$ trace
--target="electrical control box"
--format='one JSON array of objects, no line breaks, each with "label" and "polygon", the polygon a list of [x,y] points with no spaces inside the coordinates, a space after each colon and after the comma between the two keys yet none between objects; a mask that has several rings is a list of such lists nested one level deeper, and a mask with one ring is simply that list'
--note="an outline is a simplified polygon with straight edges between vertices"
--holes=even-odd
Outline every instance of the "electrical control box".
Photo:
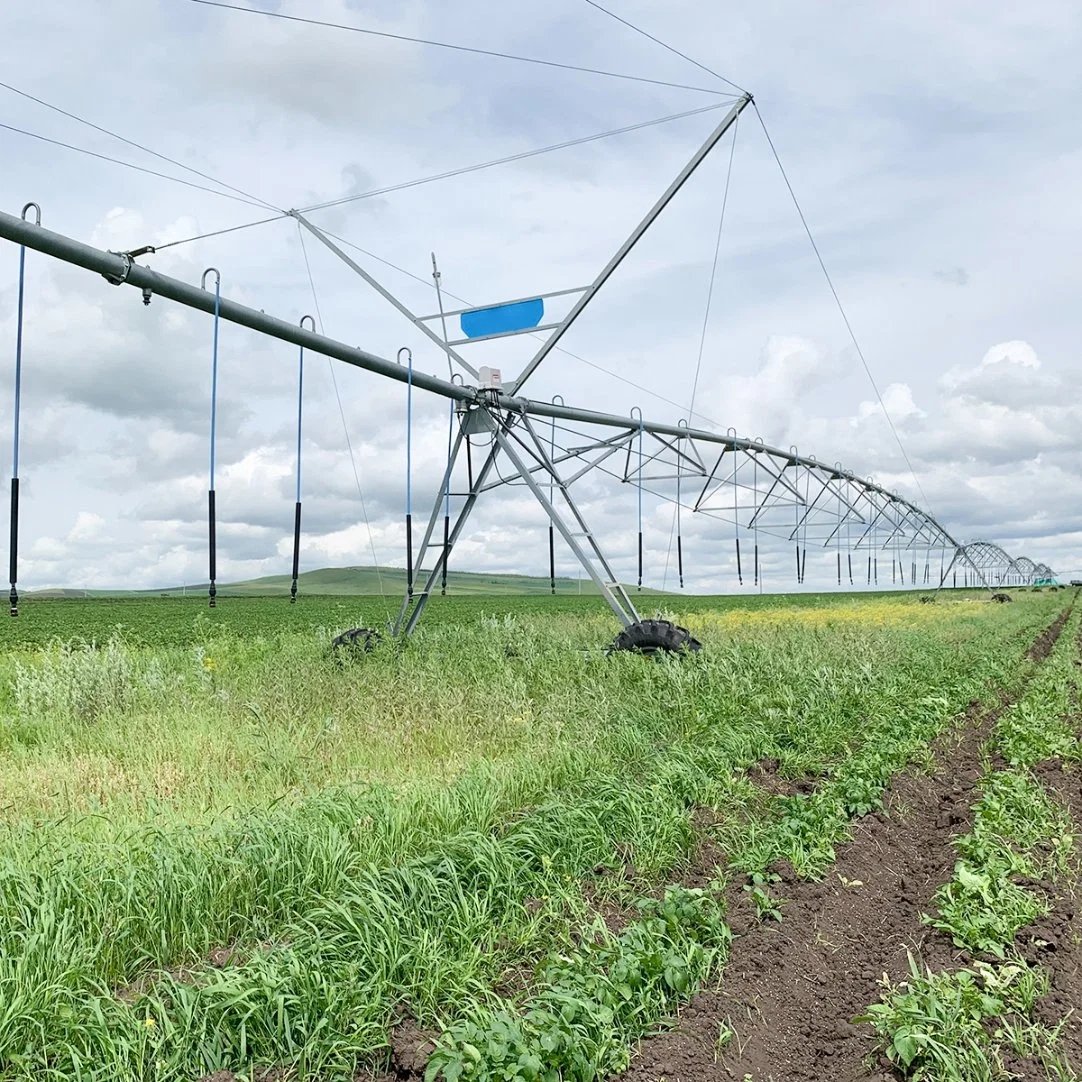
[{"label": "electrical control box", "polygon": [[485,390],[494,390],[498,391],[502,389],[501,369],[483,366],[478,370],[479,388]]}]

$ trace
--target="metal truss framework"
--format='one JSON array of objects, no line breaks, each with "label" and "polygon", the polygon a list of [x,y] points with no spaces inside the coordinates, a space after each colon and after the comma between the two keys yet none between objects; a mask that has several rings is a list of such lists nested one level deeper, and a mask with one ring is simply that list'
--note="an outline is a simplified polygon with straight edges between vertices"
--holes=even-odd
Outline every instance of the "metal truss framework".
[{"label": "metal truss framework", "polygon": [[[957,584],[957,571],[983,588],[1050,581],[1051,570],[1024,557],[1012,558],[992,542],[961,544],[929,513],[902,496],[834,464],[728,433],[605,413],[522,397],[521,388],[752,99],[748,94],[735,103],[588,287],[559,292],[578,295],[566,317],[536,330],[553,330],[509,387],[465,385],[452,362],[474,379],[479,375],[455,348],[465,343],[438,336],[427,324],[436,317],[418,317],[300,213],[292,212],[295,219],[434,342],[453,371],[447,380],[396,363],[153,271],[134,260],[154,248],[124,253],[102,251],[0,211],[0,237],[102,275],[111,284],[139,288],[145,304],[157,295],[311,351],[453,401],[459,422],[439,491],[421,541],[416,567],[425,581],[419,593],[408,592],[394,626],[396,634],[409,634],[415,627],[480,497],[496,488],[515,486],[529,490],[551,522],[550,540],[558,531],[624,627],[640,619],[627,590],[621,585],[571,490],[589,474],[605,475],[675,504],[681,584],[683,579],[679,521],[684,511],[731,524],[739,572],[741,533],[751,544],[750,565],[758,578],[760,534],[793,544],[797,581],[803,582],[808,547],[836,552],[837,584],[879,583],[879,560],[891,557],[891,583],[940,587]],[[465,491],[453,491],[456,467],[465,458]],[[435,540],[441,514],[444,519],[441,540]],[[453,525],[449,511],[452,496],[456,507]],[[640,524],[639,555],[641,580],[642,537]],[[474,450],[482,457],[475,469]]]},{"label": "metal truss framework", "polygon": [[[614,415],[477,388],[417,371],[224,298],[217,301],[220,318],[456,402],[460,427],[418,557],[428,577],[420,593],[406,600],[395,628],[402,633],[412,631],[479,497],[497,487],[518,485],[530,490],[625,627],[639,617],[572,495],[572,486],[594,471],[674,502],[680,509],[730,523],[754,539],[759,533],[793,542],[800,578],[808,546],[837,550],[840,581],[859,581],[861,569],[850,565],[855,552],[877,567],[880,554],[889,553],[901,581],[942,587],[955,566],[968,568],[974,584],[989,587],[1051,578],[1048,567],[1010,556],[988,541],[962,546],[933,516],[904,497],[838,466],[747,438],[636,417]],[[0,237],[103,275],[106,279],[213,314],[215,294],[136,264],[129,255],[102,251],[0,211]],[[433,543],[436,524],[459,457],[470,449],[467,490],[456,494],[457,515],[444,543]],[[473,470],[471,448],[485,449],[481,465]],[[935,575],[931,556],[940,552],[941,571]],[[503,475],[495,470],[500,457],[510,468]]]},{"label": "metal truss framework", "polygon": [[1050,584],[1054,579],[1054,571],[1044,563],[1037,563],[1025,556],[1014,558],[994,542],[975,540],[963,547],[965,561],[968,566],[979,570],[988,584],[994,586],[1028,586]]}]

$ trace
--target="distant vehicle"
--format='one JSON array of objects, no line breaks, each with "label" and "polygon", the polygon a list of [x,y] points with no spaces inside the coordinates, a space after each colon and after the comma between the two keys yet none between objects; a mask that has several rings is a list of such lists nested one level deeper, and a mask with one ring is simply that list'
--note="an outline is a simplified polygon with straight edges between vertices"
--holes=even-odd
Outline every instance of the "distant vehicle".
[{"label": "distant vehicle", "polygon": [[1082,587],[1082,580],[1078,579],[1072,579],[1069,584],[1073,587]]}]

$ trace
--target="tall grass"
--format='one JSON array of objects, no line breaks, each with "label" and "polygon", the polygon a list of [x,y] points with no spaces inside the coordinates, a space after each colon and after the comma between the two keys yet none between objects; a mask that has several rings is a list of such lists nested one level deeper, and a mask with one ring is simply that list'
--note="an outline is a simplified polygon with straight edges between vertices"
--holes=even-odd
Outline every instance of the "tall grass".
[{"label": "tall grass", "polygon": [[[966,703],[1017,670],[1027,635],[1050,620],[1054,602],[1040,595],[1012,607],[869,604],[864,619],[815,609],[725,624],[709,612],[690,620],[708,647],[702,656],[658,664],[597,651],[608,627],[599,617],[535,616],[430,626],[404,650],[391,644],[342,667],[327,658],[325,635],[212,636],[186,646],[142,647],[117,637],[100,649],[54,646],[10,658],[0,740],[4,838],[0,839],[0,1078],[190,1079],[220,1068],[290,1065],[300,1077],[343,1078],[378,1057],[401,1005],[428,1024],[447,1024],[469,1004],[499,1007],[494,989],[508,968],[537,965],[588,918],[587,885],[596,866],[626,860],[648,881],[659,881],[695,844],[690,810],[708,804],[734,825],[732,857],[747,862],[807,847],[809,868],[827,858],[854,807],[854,782],[882,781]],[[783,771],[832,773],[806,824],[791,827],[795,809],[759,799],[738,772],[763,757],[779,758]],[[229,945],[236,951],[225,969],[208,964],[210,951]]]}]

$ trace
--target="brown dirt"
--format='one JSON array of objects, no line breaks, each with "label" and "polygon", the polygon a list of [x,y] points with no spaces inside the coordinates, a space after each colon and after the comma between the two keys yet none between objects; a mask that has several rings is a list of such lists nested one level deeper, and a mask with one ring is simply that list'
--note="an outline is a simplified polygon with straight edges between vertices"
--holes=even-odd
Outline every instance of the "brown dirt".
[{"label": "brown dirt", "polygon": [[792,777],[779,774],[780,762],[775,758],[764,758],[748,769],[746,777],[757,786],[773,796],[790,796],[800,793],[810,793],[815,787],[815,780],[807,775]]},{"label": "brown dirt", "polygon": [[1071,606],[1067,606],[1060,614],[1052,624],[1037,637],[1026,652],[1025,657],[1030,660],[1037,661],[1042,661],[1048,657],[1059,638],[1071,612]]},{"label": "brown dirt", "polygon": [[688,888],[706,888],[723,874],[729,863],[728,857],[711,834],[711,828],[718,825],[717,813],[712,809],[704,807],[697,807],[692,811],[691,820],[698,835],[698,843],[686,866],[682,868],[673,882]]},{"label": "brown dirt", "polygon": [[[956,858],[951,839],[969,828],[983,740],[1010,697],[1001,693],[999,707],[982,716],[978,703],[969,703],[955,744],[939,741],[935,777],[906,771],[893,781],[881,810],[859,821],[824,883],[801,882],[788,864],[774,869],[782,877],[771,892],[785,899],[782,922],[758,923],[740,883],[729,890],[730,921],[735,937],[721,988],[698,994],[681,1014],[677,1029],[644,1040],[623,1079],[627,1082],[700,1082],[752,1078],[758,1082],[885,1081],[892,1077],[884,1060],[869,1076],[867,1066],[875,1046],[871,1028],[850,1021],[880,997],[882,976],[898,981],[907,975],[910,951],[937,969],[958,963],[951,942],[923,927],[920,919],[937,887],[949,878]],[[1038,663],[1048,656],[1066,624],[1068,609],[1035,640],[1025,655]],[[732,1031],[730,1039],[719,1049],[722,1026]]]},{"label": "brown dirt", "polygon": [[403,1016],[390,1032],[390,1063],[385,1069],[363,1069],[354,1076],[354,1082],[419,1082],[423,1079],[428,1060],[435,1048],[434,1035],[420,1028],[415,1021],[407,1016]]},{"label": "brown dirt", "polygon": [[[291,1068],[273,1068],[261,1069],[257,1068],[250,1077],[253,1082],[285,1082],[289,1079],[295,1077]],[[220,1070],[201,1077],[197,1082],[237,1082],[237,1076],[231,1070]]]},{"label": "brown dirt", "polygon": [[428,1059],[435,1049],[435,1044],[431,1034],[423,1030],[411,1019],[406,1018],[391,1031],[391,1070],[393,1075],[400,1079],[408,1079],[423,1078]]},{"label": "brown dirt", "polygon": [[[130,983],[118,987],[113,991],[116,998],[127,1003],[132,1003],[141,996],[149,992],[166,975],[178,984],[195,984],[207,969],[221,969],[231,965],[239,964],[243,961],[238,944],[228,946],[220,946],[211,949],[199,964],[174,966],[145,973]],[[288,940],[275,943],[267,941],[258,945],[260,950],[267,952],[279,947],[288,947]]]}]

